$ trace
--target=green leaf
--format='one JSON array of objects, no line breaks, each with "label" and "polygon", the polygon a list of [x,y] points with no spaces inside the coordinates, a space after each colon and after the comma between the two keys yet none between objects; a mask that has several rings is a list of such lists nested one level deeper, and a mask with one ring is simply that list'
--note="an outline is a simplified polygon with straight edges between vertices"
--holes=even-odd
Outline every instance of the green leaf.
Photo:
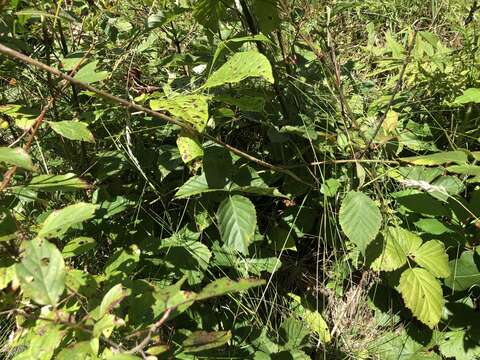
[{"label": "green leaf", "polygon": [[270,83],[274,82],[271,65],[265,56],[255,51],[247,51],[234,54],[230,59],[209,77],[204,85],[205,88],[209,88],[228,84],[237,83],[249,77],[261,77]]},{"label": "green leaf", "polygon": [[114,308],[119,305],[121,301],[129,295],[129,291],[122,286],[121,284],[117,284],[108,291],[104,296],[101,302],[99,309],[98,319],[100,319],[107,314],[111,313]]},{"label": "green leaf", "polygon": [[425,243],[419,248],[414,251],[411,255],[412,258],[416,263],[424,268],[437,277],[446,278],[450,276],[450,270],[448,260],[448,256],[445,250],[444,244],[440,241],[436,240],[432,240]]},{"label": "green leaf", "polygon": [[74,344],[71,346],[64,348],[55,358],[55,360],[80,360],[95,359],[97,353],[94,349],[94,346],[91,341],[83,341]]},{"label": "green leaf", "polygon": [[377,235],[380,228],[382,219],[381,214],[375,202],[366,195],[360,192],[350,191],[345,197],[342,203],[339,214],[339,220],[343,231],[350,240],[359,247],[360,251],[364,254],[368,245]]},{"label": "green leaf", "polygon": [[478,253],[475,251],[466,251],[461,254],[460,258],[449,261],[450,271],[450,277],[445,280],[445,285],[455,291],[464,291],[475,285],[480,285],[480,259]]},{"label": "green leaf", "polygon": [[182,345],[185,351],[185,352],[192,353],[202,351],[219,347],[224,345],[231,339],[232,335],[230,331],[216,331],[212,332],[200,331],[196,331],[192,333],[184,340]]},{"label": "green leaf", "polygon": [[278,5],[278,0],[253,0],[253,12],[258,19],[259,26],[262,33],[267,34],[271,32],[279,27],[281,22],[280,21]]},{"label": "green leaf", "polygon": [[238,108],[243,111],[260,112],[264,111],[263,110],[265,105],[265,98],[257,96],[249,96],[245,95],[238,97],[229,96],[225,95],[216,95],[214,100],[239,107]]},{"label": "green leaf", "polygon": [[58,121],[54,122],[47,122],[53,130],[60,135],[68,139],[73,140],[89,142],[94,143],[95,141],[93,135],[88,128],[88,124],[83,122],[73,121]]},{"label": "green leaf", "polygon": [[16,272],[21,284],[22,289],[25,295],[41,305],[56,305],[65,287],[65,267],[63,258],[56,246],[43,239],[34,238],[34,240],[24,242],[25,251],[22,255],[22,262],[16,265]]},{"label": "green leaf", "polygon": [[401,294],[407,308],[411,310],[414,316],[423,323],[432,329],[437,325],[440,320],[444,301],[441,286],[439,282],[431,273],[424,269],[418,268],[409,268],[402,273],[398,289]]},{"label": "green leaf", "polygon": [[422,239],[417,235],[409,231],[399,227],[389,227],[385,233],[383,250],[379,256],[375,259],[371,265],[371,268],[375,270],[392,271],[401,268],[407,261],[407,257],[418,249],[422,243]]},{"label": "green leaf", "polygon": [[448,152],[443,152],[420,156],[401,158],[399,160],[406,162],[416,165],[426,165],[428,166],[441,165],[452,162],[460,164],[464,164],[468,162],[468,157],[466,153],[462,151],[446,151]]},{"label": "green leaf", "polygon": [[62,329],[60,325],[47,321],[37,321],[37,325],[29,331],[29,338],[26,344],[29,347],[24,351],[14,357],[14,360],[49,360],[53,358],[54,351],[60,344],[65,334],[65,330]]},{"label": "green leaf", "polygon": [[130,277],[137,267],[140,257],[141,252],[137,245],[132,245],[116,251],[113,255],[111,255],[105,267],[105,273],[106,277],[110,279],[114,279],[119,281]]},{"label": "green leaf", "polygon": [[38,235],[40,237],[57,237],[63,235],[71,226],[92,218],[98,206],[86,203],[73,204],[62,209],[53,211],[41,225]]},{"label": "green leaf", "polygon": [[19,188],[30,189],[36,191],[43,191],[47,192],[54,191],[62,191],[66,192],[89,188],[89,184],[85,181],[79,178],[73,173],[69,173],[62,175],[41,175],[33,177],[31,181],[27,185]]},{"label": "green leaf", "polygon": [[244,291],[254,287],[257,287],[265,284],[265,280],[261,279],[241,279],[237,281],[232,280],[228,278],[221,278],[212,282],[204,287],[200,293],[196,296],[196,300],[203,300],[214,297],[220,296],[231,293],[236,292]]},{"label": "green leaf", "polygon": [[256,226],[256,211],[252,202],[247,198],[240,195],[234,195],[232,196],[228,196],[220,205],[217,212],[218,225],[222,240],[227,248],[235,249],[244,254],[248,254],[248,246],[253,238]]},{"label": "green leaf", "polygon": [[292,294],[288,294],[294,301],[294,310],[303,320],[309,326],[310,330],[317,334],[322,344],[328,344],[331,340],[331,334],[328,326],[326,322],[322,316],[318,311],[307,308],[302,305],[302,300],[299,295]]},{"label": "green leaf", "polygon": [[477,342],[470,338],[470,337],[465,330],[461,330],[457,331],[449,331],[442,334],[442,338],[439,342],[439,349],[441,354],[447,358],[451,358],[457,360],[467,360],[478,359],[480,356],[480,347]]},{"label": "green leaf", "polygon": [[88,237],[78,237],[68,242],[63,248],[62,253],[64,258],[68,258],[80,255],[94,248],[95,248],[96,244],[95,239]]},{"label": "green leaf", "polygon": [[208,121],[208,104],[209,96],[201,95],[177,95],[167,99],[154,99],[150,101],[150,107],[154,110],[168,111],[174,116],[180,118],[195,127],[199,132],[203,132]]},{"label": "green leaf", "polygon": [[3,162],[9,165],[18,166],[18,167],[33,171],[36,170],[29,155],[26,151],[18,147],[16,148],[0,147],[0,162]]},{"label": "green leaf", "polygon": [[77,80],[89,84],[100,81],[106,79],[110,74],[106,71],[101,71],[97,72],[96,69],[99,60],[95,60],[81,67],[74,77]]},{"label": "green leaf", "polygon": [[188,163],[194,160],[203,156],[204,152],[201,144],[198,139],[194,136],[186,133],[181,133],[177,138],[176,142],[182,159],[184,163]]},{"label": "green leaf", "polygon": [[193,10],[193,15],[196,21],[208,29],[213,33],[217,33],[219,29],[219,20],[221,16],[224,11],[223,9],[225,5],[221,1],[215,0],[196,0]]},{"label": "green leaf", "polygon": [[176,192],[175,197],[179,199],[191,197],[197,195],[207,192],[218,191],[223,189],[210,189],[208,184],[204,173],[200,174],[202,175],[197,175],[192,177],[185,182]]},{"label": "green leaf", "polygon": [[326,196],[327,197],[334,197],[337,193],[341,185],[340,181],[334,178],[329,178],[331,179],[328,179],[321,185],[320,192]]},{"label": "green leaf", "polygon": [[17,225],[15,219],[12,215],[9,209],[0,206],[0,242],[4,241],[8,241],[16,238]]},{"label": "green leaf", "polygon": [[452,172],[458,174],[470,176],[480,177],[480,166],[472,165],[467,165],[469,164],[465,165],[454,165],[447,167],[447,171]]},{"label": "green leaf", "polygon": [[464,91],[462,95],[458,97],[454,100],[454,104],[458,104],[475,103],[480,103],[480,89],[478,88],[469,88]]}]

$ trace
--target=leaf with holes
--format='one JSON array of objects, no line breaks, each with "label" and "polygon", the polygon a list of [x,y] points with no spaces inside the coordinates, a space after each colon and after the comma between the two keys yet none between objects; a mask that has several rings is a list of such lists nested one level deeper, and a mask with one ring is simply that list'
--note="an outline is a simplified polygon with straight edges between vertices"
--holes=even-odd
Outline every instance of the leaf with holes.
[{"label": "leaf with holes", "polygon": [[53,211],[41,225],[38,235],[40,237],[54,237],[63,235],[70,227],[76,224],[92,218],[98,206],[96,205],[85,203],[79,203],[65,207],[62,209]]},{"label": "leaf with holes", "polygon": [[62,251],[63,257],[67,258],[80,255],[94,248],[95,248],[96,244],[95,239],[88,237],[78,237],[68,242],[64,247]]},{"label": "leaf with holes", "polygon": [[83,122],[71,121],[59,121],[55,122],[48,122],[49,126],[58,134],[68,139],[78,141],[82,141],[94,143],[95,141],[93,135],[88,128],[88,124]]},{"label": "leaf with holes", "polygon": [[17,166],[29,170],[36,170],[29,155],[26,151],[21,148],[16,148],[0,147],[0,162],[3,162],[9,165]]},{"label": "leaf with holes", "polygon": [[249,77],[261,77],[270,83],[274,83],[271,65],[266,57],[258,52],[254,51],[247,51],[234,54],[230,59],[209,77],[204,85],[205,88],[209,88],[229,84],[237,83]]},{"label": "leaf with holes", "polygon": [[416,250],[412,252],[411,257],[417,264],[424,268],[437,277],[446,278],[450,277],[450,270],[448,260],[448,256],[445,250],[444,244],[440,241],[436,240],[432,240],[425,243]]},{"label": "leaf with holes", "polygon": [[404,271],[400,278],[398,289],[401,294],[407,308],[411,310],[414,316],[429,327],[433,329],[436,324],[440,321],[444,301],[441,286],[439,282],[431,273],[424,269],[420,268],[411,268]]},{"label": "leaf with holes", "polygon": [[246,197],[239,195],[232,196],[228,196],[219,206],[217,213],[221,237],[226,247],[234,249],[244,254],[248,254],[248,246],[253,238],[256,226],[256,211],[252,202]]},{"label": "leaf with holes", "polygon": [[353,243],[359,247],[360,251],[364,254],[368,245],[377,235],[380,228],[382,219],[381,214],[375,202],[366,195],[360,192],[350,191],[345,197],[342,203],[339,214],[339,219],[342,229],[346,235]]},{"label": "leaf with holes", "polygon": [[24,243],[25,250],[22,255],[22,262],[16,265],[16,272],[21,284],[22,289],[25,295],[37,303],[43,305],[56,305],[65,287],[65,267],[63,258],[56,246],[45,240],[36,238],[36,239]]},{"label": "leaf with holes", "polygon": [[181,158],[184,163],[188,163],[198,158],[203,157],[204,152],[201,144],[197,138],[192,135],[184,133],[181,133],[177,138],[176,142],[181,156]]},{"label": "leaf with holes", "polygon": [[150,107],[154,110],[160,110],[167,111],[176,117],[180,118],[195,127],[200,133],[204,130],[208,120],[208,104],[209,96],[201,95],[177,95],[167,99],[154,99],[150,101]]}]

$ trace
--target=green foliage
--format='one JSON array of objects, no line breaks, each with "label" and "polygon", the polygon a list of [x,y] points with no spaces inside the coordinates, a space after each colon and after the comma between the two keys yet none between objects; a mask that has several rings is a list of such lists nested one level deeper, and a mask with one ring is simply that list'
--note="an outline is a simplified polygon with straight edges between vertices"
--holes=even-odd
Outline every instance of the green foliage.
[{"label": "green foliage", "polygon": [[[0,173],[0,357],[8,359],[126,359],[280,359],[443,360],[480,358],[480,317],[478,310],[480,275],[480,126],[480,91],[478,11],[469,1],[282,1],[272,0],[48,1],[0,0],[0,83]],[[60,79],[59,72],[73,76],[75,84]],[[26,55],[27,59],[5,49],[4,45]]]}]

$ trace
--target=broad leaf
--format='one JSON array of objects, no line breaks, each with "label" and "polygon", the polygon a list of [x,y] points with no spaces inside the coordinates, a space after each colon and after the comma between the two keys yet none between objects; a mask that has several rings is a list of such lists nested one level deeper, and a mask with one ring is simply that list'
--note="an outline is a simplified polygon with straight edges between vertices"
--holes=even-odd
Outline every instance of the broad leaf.
[{"label": "broad leaf", "polygon": [[448,261],[448,256],[445,250],[444,244],[437,240],[432,240],[425,243],[411,254],[412,259],[419,265],[421,266],[437,277],[446,278],[450,276],[450,271]]},{"label": "broad leaf", "polygon": [[53,130],[60,135],[68,139],[73,140],[89,142],[95,142],[93,135],[88,128],[88,124],[86,123],[74,121],[59,121],[55,122],[47,122]]},{"label": "broad leaf", "polygon": [[181,133],[178,137],[176,141],[181,157],[184,163],[188,163],[194,160],[203,156],[204,152],[201,144],[198,139],[194,136],[186,133]]},{"label": "broad leaf", "polygon": [[171,98],[163,99],[155,99],[150,101],[150,107],[154,110],[158,110],[167,111],[176,117],[180,118],[195,127],[199,132],[203,132],[208,121],[208,104],[209,96],[201,95],[178,95]]},{"label": "broad leaf", "polygon": [[35,240],[25,242],[25,251],[22,255],[22,262],[16,265],[16,272],[21,284],[24,294],[37,303],[44,305],[56,305],[65,287],[65,267],[63,258],[56,246],[45,240],[36,238]]},{"label": "broad leaf", "polygon": [[191,353],[202,351],[219,347],[225,344],[230,340],[232,335],[230,331],[218,331],[212,332],[200,331],[196,331],[189,335],[183,342],[183,346],[186,352]]},{"label": "broad leaf", "polygon": [[110,75],[107,71],[96,71],[97,63],[98,65],[98,60],[95,60],[81,67],[74,77],[77,80],[88,84],[104,80]]},{"label": "broad leaf", "polygon": [[445,285],[454,290],[455,291],[461,291],[466,290],[473,286],[480,285],[480,257],[476,251],[466,251],[461,254],[460,258],[449,261],[450,271],[450,277],[445,280]]},{"label": "broad leaf", "polygon": [[242,253],[248,254],[248,246],[253,238],[256,226],[256,211],[252,202],[247,198],[240,195],[232,195],[234,196],[229,196],[221,203],[217,212],[219,230],[223,241],[226,247],[234,249]]},{"label": "broad leaf", "polygon": [[29,170],[36,170],[29,155],[26,151],[21,148],[16,148],[0,147],[0,162],[3,162],[7,164],[17,166]]},{"label": "broad leaf", "polygon": [[448,151],[444,152],[436,153],[433,154],[421,156],[401,158],[400,160],[406,162],[416,165],[425,165],[430,166],[437,165],[441,165],[452,162],[460,164],[465,164],[468,160],[467,154],[462,151]]},{"label": "broad leaf", "polygon": [[401,294],[407,308],[411,310],[414,316],[423,323],[432,329],[440,320],[444,301],[441,286],[439,282],[431,273],[424,269],[418,268],[411,268],[404,271],[400,278],[398,289]]},{"label": "broad leaf", "polygon": [[357,245],[362,253],[365,254],[367,246],[377,235],[380,228],[382,219],[381,214],[375,202],[366,195],[360,192],[350,191],[345,197],[342,203],[339,214],[339,219],[342,229],[346,235],[353,243]]},{"label": "broad leaf", "polygon": [[62,252],[64,258],[67,258],[80,255],[96,247],[96,241],[92,238],[86,237],[79,237],[74,239],[73,239],[66,244],[63,249]]},{"label": "broad leaf", "polygon": [[231,58],[208,78],[204,86],[205,88],[209,88],[219,86],[226,84],[237,83],[249,77],[261,77],[270,83],[274,82],[271,65],[266,57],[258,52],[254,51],[247,51],[234,54]]},{"label": "broad leaf", "polygon": [[129,291],[123,288],[122,284],[117,284],[108,291],[104,296],[101,302],[99,310],[98,319],[100,319],[107,314],[111,313],[114,308],[119,305],[122,300],[129,295]]},{"label": "broad leaf", "polygon": [[480,103],[480,88],[469,88],[464,91],[463,94],[455,99],[454,104],[478,103]]},{"label": "broad leaf", "polygon": [[196,296],[196,300],[202,300],[223,295],[230,293],[244,291],[254,287],[257,287],[265,284],[265,280],[261,279],[241,279],[237,281],[232,280],[228,278],[221,278],[212,282],[204,287],[200,293]]},{"label": "broad leaf", "polygon": [[469,334],[464,329],[459,331],[451,331],[443,333],[441,338],[439,342],[439,349],[442,355],[447,358],[451,358],[457,360],[469,360],[476,359],[480,358],[480,346],[474,340],[470,338]]},{"label": "broad leaf", "polygon": [[73,204],[62,209],[53,211],[41,225],[38,235],[40,237],[53,237],[62,235],[72,226],[76,224],[92,218],[98,206],[85,203]]}]

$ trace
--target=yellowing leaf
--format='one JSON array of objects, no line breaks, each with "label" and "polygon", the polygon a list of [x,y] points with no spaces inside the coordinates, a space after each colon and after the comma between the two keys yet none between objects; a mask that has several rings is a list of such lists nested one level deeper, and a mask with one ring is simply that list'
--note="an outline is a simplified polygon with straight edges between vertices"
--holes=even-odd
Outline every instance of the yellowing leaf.
[{"label": "yellowing leaf", "polygon": [[385,120],[382,125],[383,128],[387,134],[393,132],[396,128],[398,124],[398,122],[399,114],[393,110],[389,110],[387,113]]},{"label": "yellowing leaf", "polygon": [[197,158],[203,157],[204,152],[202,146],[196,137],[192,135],[184,133],[181,133],[178,137],[176,142],[181,156],[181,158],[184,163],[188,163]]},{"label": "yellowing leaf", "polygon": [[224,84],[237,83],[249,77],[261,77],[272,84],[274,81],[271,65],[266,57],[260,53],[255,51],[247,51],[234,54],[229,60],[208,78],[204,86],[205,88],[209,88],[224,85]]},{"label": "yellowing leaf", "polygon": [[407,308],[411,310],[414,316],[423,323],[432,329],[437,325],[440,320],[444,301],[441,286],[439,282],[431,273],[424,269],[418,268],[411,268],[404,271],[401,276],[398,289],[401,294]]}]

